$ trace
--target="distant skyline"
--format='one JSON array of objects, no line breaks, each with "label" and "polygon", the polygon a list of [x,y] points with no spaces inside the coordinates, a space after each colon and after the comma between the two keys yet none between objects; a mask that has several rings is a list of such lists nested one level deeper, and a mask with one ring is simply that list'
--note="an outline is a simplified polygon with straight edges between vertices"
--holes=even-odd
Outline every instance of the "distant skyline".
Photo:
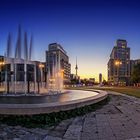
[{"label": "distant skyline", "polygon": [[66,51],[70,58],[70,62],[72,66],[72,73],[75,73],[76,57],[78,62],[78,74],[83,78],[95,77],[98,81],[99,73],[103,73],[103,78],[107,79],[107,63],[112,49],[117,39],[124,39],[128,41],[128,45],[131,49],[131,59],[136,59],[140,58],[140,4],[139,0],[73,0],[1,0],[0,3],[0,55],[3,55],[6,49],[8,33],[11,32],[13,44],[12,42],[13,47],[15,47],[17,37],[18,25],[20,24],[22,28],[22,31],[27,31],[29,39],[33,33],[34,59],[37,60],[45,61],[45,52],[48,48],[48,44],[55,42],[61,44]]}]

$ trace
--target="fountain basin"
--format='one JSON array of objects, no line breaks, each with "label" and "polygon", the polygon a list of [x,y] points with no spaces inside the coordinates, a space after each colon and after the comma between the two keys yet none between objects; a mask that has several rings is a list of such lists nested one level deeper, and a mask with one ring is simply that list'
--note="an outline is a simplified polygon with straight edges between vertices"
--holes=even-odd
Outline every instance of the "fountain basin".
[{"label": "fountain basin", "polygon": [[51,95],[30,96],[0,96],[0,114],[17,115],[26,115],[41,114],[55,112],[63,111],[72,109],[76,108],[81,107],[99,102],[103,100],[107,97],[107,92],[98,90],[92,91],[74,90],[69,90],[61,94]]}]

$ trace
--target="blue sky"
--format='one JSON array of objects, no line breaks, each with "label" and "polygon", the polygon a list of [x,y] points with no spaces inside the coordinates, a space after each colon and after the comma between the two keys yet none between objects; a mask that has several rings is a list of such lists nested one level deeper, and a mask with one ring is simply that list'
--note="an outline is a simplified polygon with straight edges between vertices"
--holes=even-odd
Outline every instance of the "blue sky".
[{"label": "blue sky", "polygon": [[78,73],[83,77],[96,77],[98,80],[98,74],[103,72],[103,77],[106,78],[107,72],[107,63],[112,49],[115,44],[116,39],[122,38],[128,40],[128,45],[131,49],[131,58],[134,59],[140,58],[140,4],[139,0],[76,0],[1,0],[0,3],[0,54],[3,54],[5,50],[7,37],[9,32],[12,34],[13,47],[15,47],[17,35],[17,28],[20,23],[23,31],[27,31],[29,38],[31,34],[33,34],[34,40],[34,59],[44,61],[45,59],[45,50],[47,50],[49,42],[50,43],[56,42],[62,45],[67,52],[70,58],[70,62],[72,65],[72,72],[74,73],[75,62],[77,56],[78,62],[78,66],[79,68]]}]

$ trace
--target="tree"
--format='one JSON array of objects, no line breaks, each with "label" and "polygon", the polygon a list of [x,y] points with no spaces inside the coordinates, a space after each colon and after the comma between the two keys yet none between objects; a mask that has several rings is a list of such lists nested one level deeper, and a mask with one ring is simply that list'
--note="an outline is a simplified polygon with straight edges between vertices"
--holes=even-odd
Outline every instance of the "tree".
[{"label": "tree", "polygon": [[108,85],[108,82],[105,80],[103,80],[102,84],[103,82],[103,85]]},{"label": "tree", "polygon": [[136,64],[138,65],[135,65],[132,73],[132,78],[131,76],[133,83],[140,83],[140,63]]}]

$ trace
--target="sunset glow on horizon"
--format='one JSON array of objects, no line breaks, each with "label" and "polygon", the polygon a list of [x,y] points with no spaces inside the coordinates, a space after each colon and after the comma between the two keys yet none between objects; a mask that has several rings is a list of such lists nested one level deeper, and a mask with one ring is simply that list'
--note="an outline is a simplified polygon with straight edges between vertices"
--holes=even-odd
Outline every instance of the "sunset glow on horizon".
[{"label": "sunset glow on horizon", "polygon": [[136,59],[140,57],[139,53],[140,51],[140,39],[139,41],[140,34],[139,27],[140,23],[140,19],[139,15],[140,9],[138,6],[138,1],[134,2],[121,0],[114,0],[116,1],[108,0],[93,1],[87,0],[76,0],[78,1],[70,0],[66,1],[62,0],[58,1],[54,0],[50,1],[51,0],[35,0],[33,5],[31,0],[27,1],[21,0],[20,2],[17,0],[13,0],[13,2],[9,0],[2,0],[0,3],[0,18],[1,20],[0,25],[1,29],[0,36],[0,55],[4,55],[6,47],[8,33],[10,32],[12,36],[12,45],[15,49],[15,47],[17,36],[17,29],[19,24],[21,25],[22,31],[27,31],[29,38],[33,33],[34,60],[45,61],[45,52],[48,48],[48,44],[56,42],[62,46],[66,50],[70,60],[71,66],[71,72],[75,74],[76,56],[78,60],[78,75],[82,78],[95,78],[98,82],[99,73],[102,73],[103,79],[107,80],[107,64],[111,51],[114,46],[117,39],[126,39],[131,50],[131,59]]}]

